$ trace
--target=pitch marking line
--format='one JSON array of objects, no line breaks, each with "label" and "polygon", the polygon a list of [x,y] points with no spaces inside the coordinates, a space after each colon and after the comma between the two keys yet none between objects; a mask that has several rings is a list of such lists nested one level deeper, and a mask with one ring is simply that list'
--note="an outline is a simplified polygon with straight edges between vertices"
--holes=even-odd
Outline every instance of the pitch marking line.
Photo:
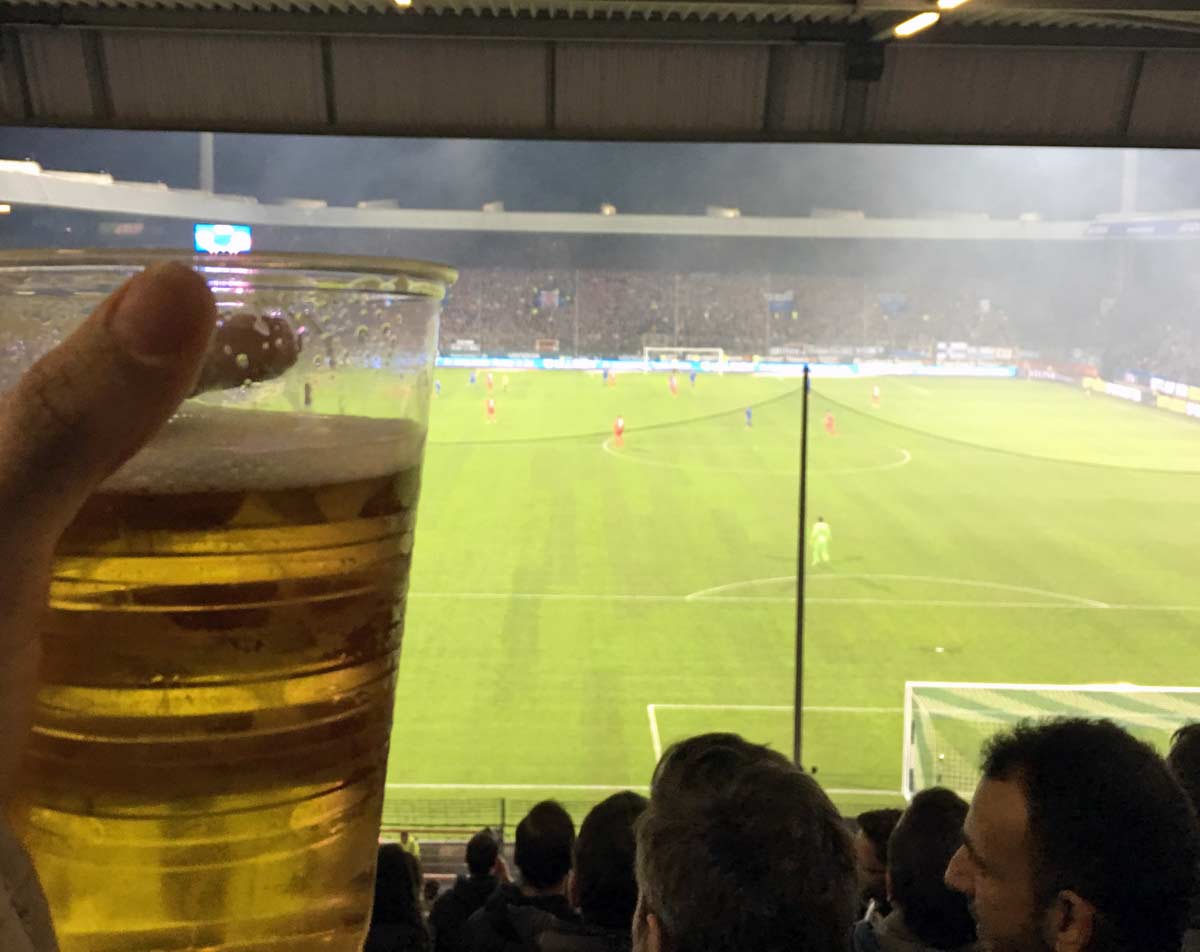
[{"label": "pitch marking line", "polygon": [[[606,453],[623,460],[642,465],[664,468],[746,474],[778,475],[799,476],[799,469],[786,469],[743,467],[723,467],[694,463],[639,458],[626,453],[617,452],[612,446],[612,436],[602,442],[601,447]],[[906,449],[895,446],[894,451],[899,454],[899,458],[887,463],[858,467],[846,467],[829,469],[819,468],[810,469],[814,476],[833,475],[845,475],[892,470],[909,464],[912,460],[912,454]]]},{"label": "pitch marking line", "polygon": [[[784,705],[753,705],[686,703],[647,703],[647,713],[655,762],[661,760],[663,747],[658,717],[658,710],[697,710],[791,712],[793,707]],[[805,705],[803,711],[807,713],[902,714],[904,709],[899,707],[822,705]],[[896,796],[898,791],[875,788],[824,788],[826,792],[833,795]]]},{"label": "pitch marking line", "polygon": [[[808,596],[805,603],[828,605],[878,605],[900,607],[924,607],[976,609],[1056,610],[1060,611],[1087,610],[1181,613],[1200,612],[1200,604],[1134,604],[1106,603],[1059,594],[1062,601],[996,601],[888,598],[884,597],[832,597]],[[506,600],[581,602],[628,602],[675,603],[699,605],[794,604],[794,596],[731,596],[691,594],[687,595],[568,593],[451,592],[409,592],[408,598],[461,601]],[[828,578],[845,578],[849,576],[828,576]]]},{"label": "pitch marking line", "polygon": [[564,790],[587,792],[617,792],[625,790],[649,790],[646,785],[638,784],[618,785],[596,784],[567,784],[555,783],[535,784],[529,783],[507,784],[477,783],[387,783],[386,788],[390,790],[428,790],[432,791],[443,790],[478,791],[505,790],[522,791]]},{"label": "pitch marking line", "polygon": [[[954,586],[978,588],[1040,596],[1091,608],[1110,608],[1107,603],[1074,595],[1033,587],[994,582],[950,577],[881,573],[852,573],[833,575],[812,575],[807,578],[811,582],[843,579],[924,582]],[[707,588],[689,594],[685,599],[692,600],[711,598],[725,592],[783,582],[795,582],[796,575],[750,579]],[[920,600],[916,604],[969,604],[965,602],[940,600]],[[900,604],[910,603],[903,600],[866,598],[861,603],[886,602]],[[1004,605],[1019,605],[1023,607],[1030,603],[998,603]],[[822,599],[812,599],[818,602]]]}]

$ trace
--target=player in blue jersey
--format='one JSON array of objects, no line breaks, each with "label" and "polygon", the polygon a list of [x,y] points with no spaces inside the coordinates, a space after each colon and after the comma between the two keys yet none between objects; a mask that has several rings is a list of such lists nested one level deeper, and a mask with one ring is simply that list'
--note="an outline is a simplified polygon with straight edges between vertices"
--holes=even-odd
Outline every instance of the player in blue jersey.
[{"label": "player in blue jersey", "polygon": [[691,387],[694,389],[696,384],[697,376],[697,371],[694,369],[689,372],[689,379]]},{"label": "player in blue jersey", "polygon": [[472,385],[476,384],[477,380],[476,371],[472,369],[469,376],[469,384]]},{"label": "player in blue jersey", "polygon": [[745,425],[748,429],[752,427],[752,408],[748,406],[744,410]]},{"label": "player in blue jersey", "polygon": [[441,385],[440,380],[435,380],[434,387],[435,397],[440,396],[441,389]]}]

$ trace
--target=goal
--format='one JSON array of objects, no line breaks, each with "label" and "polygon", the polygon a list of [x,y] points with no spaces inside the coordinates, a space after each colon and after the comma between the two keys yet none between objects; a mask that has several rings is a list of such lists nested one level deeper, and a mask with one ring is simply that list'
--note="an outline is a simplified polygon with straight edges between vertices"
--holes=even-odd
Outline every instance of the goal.
[{"label": "goal", "polygon": [[719,347],[687,347],[643,346],[643,360],[647,362],[703,361],[718,365],[718,369],[723,369],[726,359],[725,351]]},{"label": "goal", "polygon": [[908,799],[929,786],[945,786],[969,798],[979,778],[980,752],[984,742],[997,731],[1022,719],[1067,716],[1110,719],[1165,753],[1174,730],[1186,723],[1200,719],[1200,687],[1140,686],[1127,684],[1095,685],[999,684],[994,683],[911,681],[905,684],[902,794]]}]

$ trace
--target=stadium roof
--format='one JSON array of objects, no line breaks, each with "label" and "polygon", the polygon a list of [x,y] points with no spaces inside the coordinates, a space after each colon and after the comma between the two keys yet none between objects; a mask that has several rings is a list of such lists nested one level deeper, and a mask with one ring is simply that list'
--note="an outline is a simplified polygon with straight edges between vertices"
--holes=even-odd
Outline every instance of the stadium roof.
[{"label": "stadium roof", "polygon": [[172,189],[161,183],[120,181],[107,174],[53,171],[29,161],[0,160],[0,201],[24,206],[93,212],[123,218],[169,218],[197,221],[222,220],[244,224],[299,228],[369,229],[574,235],[647,235],[681,237],[743,238],[896,239],[982,241],[1080,241],[1098,237],[1136,236],[1127,226],[1143,224],[1151,237],[1191,240],[1200,224],[1199,211],[1183,211],[1167,217],[1126,219],[1119,215],[1103,216],[1095,221],[1043,221],[1036,218],[992,219],[983,214],[918,218],[871,218],[858,214],[788,217],[697,215],[594,214],[559,212],[519,212],[397,208],[394,202],[364,202],[355,207],[329,207],[325,202],[295,198],[276,203],[259,202],[254,197],[216,193],[195,189]]},{"label": "stadium roof", "polygon": [[535,138],[727,139],[1200,146],[1200,11],[1192,0],[969,0],[913,39],[896,40],[890,29],[917,12],[934,10],[933,0],[418,0],[402,10],[391,0],[31,0],[0,4],[0,122],[38,125]]}]

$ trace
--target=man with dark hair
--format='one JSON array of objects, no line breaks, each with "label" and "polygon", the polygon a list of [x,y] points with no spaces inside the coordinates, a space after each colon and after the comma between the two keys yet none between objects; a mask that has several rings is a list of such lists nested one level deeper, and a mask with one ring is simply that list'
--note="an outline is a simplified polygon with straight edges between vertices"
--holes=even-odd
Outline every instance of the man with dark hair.
[{"label": "man with dark hair", "polygon": [[624,791],[613,795],[595,806],[584,820],[575,844],[575,865],[569,880],[569,900],[580,912],[582,922],[576,923],[560,920],[539,936],[540,952],[628,952],[632,945],[630,928],[637,900],[637,887],[635,875],[635,823],[647,806],[646,798],[632,791]]},{"label": "man with dark hair", "polygon": [[[1174,733],[1170,750],[1167,757],[1168,766],[1187,794],[1195,810],[1200,814],[1200,723],[1191,723],[1180,728]],[[1183,952],[1200,952],[1200,881],[1191,905],[1188,925],[1183,942]]]},{"label": "man with dark hair", "polygon": [[469,946],[465,927],[472,914],[483,906],[487,899],[507,876],[496,837],[490,829],[484,829],[474,835],[468,842],[465,855],[468,874],[458,876],[453,886],[435,900],[430,913],[430,926],[434,936],[434,952],[467,952]]},{"label": "man with dark hair", "polygon": [[714,732],[685,739],[670,745],[662,755],[651,777],[651,795],[662,794],[667,788],[700,789],[706,790],[724,782],[730,773],[749,764],[765,760],[773,762],[786,761],[779,753],[765,746],[751,743],[732,733]]},{"label": "man with dark hair", "polygon": [[887,915],[891,910],[887,900],[886,877],[888,857],[888,841],[902,813],[898,808],[883,808],[860,813],[856,818],[858,829],[853,838],[860,896],[860,907],[864,918],[876,912],[882,917]]},{"label": "man with dark hair", "polygon": [[518,884],[503,883],[467,922],[468,948],[473,952],[519,952],[536,949],[538,936],[560,919],[574,921],[579,919],[565,897],[568,877],[571,871],[575,834],[573,822],[566,810],[557,801],[547,800],[535,805],[517,827],[514,859],[522,881]]},{"label": "man with dark hair", "polygon": [[1195,814],[1184,793],[1156,752],[1110,721],[1059,719],[1036,724],[1024,723],[993,738],[984,749],[983,773],[965,822],[963,846],[956,852],[946,872],[946,884],[966,895],[984,948],[993,952],[1179,952],[1200,854]]},{"label": "man with dark hair", "polygon": [[855,867],[849,836],[835,808],[813,779],[776,752],[727,734],[696,737],[667,751],[656,770],[649,805],[637,825],[637,878],[640,894],[632,928],[635,952],[846,952],[856,901]]},{"label": "man with dark hair", "polygon": [[886,891],[893,908],[886,916],[876,914],[857,924],[854,933],[854,952],[927,952],[931,950],[961,950],[970,949],[976,938],[976,930],[963,895],[948,888],[943,879],[949,861],[962,843],[962,829],[969,805],[951,790],[933,787],[917,794],[903,813],[890,837],[886,876]]}]

